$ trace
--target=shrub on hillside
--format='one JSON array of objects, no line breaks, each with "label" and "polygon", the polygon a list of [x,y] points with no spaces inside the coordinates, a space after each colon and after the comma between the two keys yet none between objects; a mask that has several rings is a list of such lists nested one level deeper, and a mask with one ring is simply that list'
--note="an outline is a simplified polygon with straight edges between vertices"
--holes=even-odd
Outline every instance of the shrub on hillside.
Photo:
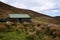
[{"label": "shrub on hillside", "polygon": [[47,33],[55,37],[58,36],[60,36],[60,26],[52,24],[53,25],[48,25],[47,30],[48,28],[48,32]]}]

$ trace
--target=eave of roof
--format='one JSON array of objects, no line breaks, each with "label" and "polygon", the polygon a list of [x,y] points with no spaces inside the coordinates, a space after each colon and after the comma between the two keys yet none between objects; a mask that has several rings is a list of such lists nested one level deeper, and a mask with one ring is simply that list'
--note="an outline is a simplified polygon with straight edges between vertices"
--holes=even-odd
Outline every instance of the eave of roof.
[{"label": "eave of roof", "polygon": [[11,18],[29,18],[31,17],[27,14],[9,14],[7,15]]}]

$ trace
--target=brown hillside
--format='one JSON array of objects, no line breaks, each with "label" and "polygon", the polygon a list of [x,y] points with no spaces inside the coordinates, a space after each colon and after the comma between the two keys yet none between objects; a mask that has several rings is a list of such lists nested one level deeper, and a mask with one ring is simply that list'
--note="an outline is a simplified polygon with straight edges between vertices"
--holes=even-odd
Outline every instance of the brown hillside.
[{"label": "brown hillside", "polygon": [[53,18],[56,19],[59,25],[60,23],[60,16],[57,16]]},{"label": "brown hillside", "polygon": [[[0,2],[0,18],[6,18],[7,16],[7,14],[12,13],[26,13],[30,15],[32,19],[32,21],[36,22],[40,22],[51,23],[56,23],[56,20],[55,20],[51,17],[37,12],[31,10],[23,9],[20,8],[20,9],[9,5],[2,2]],[[37,19],[37,20],[36,21],[36,19]]]},{"label": "brown hillside", "polygon": [[[2,11],[2,12],[6,12],[6,13],[27,13],[30,14],[32,16],[34,14],[34,17],[36,15],[36,16],[46,16],[49,17],[50,16],[44,15],[39,13],[38,14],[36,14],[37,12],[31,11],[31,10],[27,10],[27,9],[19,9],[4,3],[0,2],[0,11]],[[32,13],[34,13],[32,14]]]}]

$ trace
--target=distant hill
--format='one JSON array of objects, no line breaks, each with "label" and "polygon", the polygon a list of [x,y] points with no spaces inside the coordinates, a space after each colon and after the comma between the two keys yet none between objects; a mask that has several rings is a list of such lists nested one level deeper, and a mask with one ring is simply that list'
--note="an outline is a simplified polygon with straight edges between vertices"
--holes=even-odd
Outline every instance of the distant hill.
[{"label": "distant hill", "polygon": [[58,16],[54,17],[55,21],[56,19],[59,25],[60,23],[60,16]]},{"label": "distant hill", "polygon": [[57,23],[56,19],[50,16],[39,13],[31,10],[18,8],[12,6],[4,3],[2,2],[0,2],[0,18],[7,18],[9,13],[24,13],[22,14],[26,13],[30,15],[32,19],[32,22],[37,22],[42,23],[40,22],[45,23]]}]

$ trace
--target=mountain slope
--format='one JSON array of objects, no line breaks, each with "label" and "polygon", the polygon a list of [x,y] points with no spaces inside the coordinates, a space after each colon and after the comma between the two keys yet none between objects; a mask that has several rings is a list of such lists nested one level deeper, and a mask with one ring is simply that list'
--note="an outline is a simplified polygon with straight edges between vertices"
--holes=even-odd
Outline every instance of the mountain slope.
[{"label": "mountain slope", "polygon": [[[9,5],[2,2],[0,2],[0,18],[7,18],[8,14],[11,13],[24,13],[22,14],[26,13],[30,15],[32,19],[33,22],[39,22],[42,23],[40,22],[47,23],[56,23],[56,20],[55,20],[51,17],[47,15],[42,14],[31,10],[23,9],[20,8],[20,9]],[[37,19],[37,20],[36,21],[36,19]]]},{"label": "mountain slope", "polygon": [[57,16],[53,18],[59,23],[56,24],[60,24],[60,16]]},{"label": "mountain slope", "polygon": [[[31,20],[32,20],[31,24],[25,24],[19,23],[15,23],[11,22],[13,23],[7,23],[9,24],[2,22],[0,22],[0,40],[60,40],[60,25],[52,24],[55,23],[59,23],[57,19],[58,18],[60,18],[60,17],[51,17],[37,12],[31,11],[33,10],[21,9],[22,8],[19,9],[8,5],[4,3],[0,2],[0,19],[3,18],[1,19],[7,18],[9,13],[26,13],[30,15],[31,16]],[[12,24],[13,24],[13,25],[12,26]],[[8,36],[9,36],[9,37],[8,38]]]},{"label": "mountain slope", "polygon": [[[28,14],[32,14],[31,17],[34,13],[36,16],[38,15],[38,16],[47,16],[48,17],[47,15],[40,14],[38,13],[38,14],[36,14],[37,12],[34,12],[35,11],[27,10],[27,9],[19,9],[6,4],[7,4],[0,2],[0,8],[2,11],[5,11],[5,12],[8,11],[8,12],[12,12],[12,13],[14,12],[14,13],[28,13]],[[32,14],[33,13],[33,14]]]}]

